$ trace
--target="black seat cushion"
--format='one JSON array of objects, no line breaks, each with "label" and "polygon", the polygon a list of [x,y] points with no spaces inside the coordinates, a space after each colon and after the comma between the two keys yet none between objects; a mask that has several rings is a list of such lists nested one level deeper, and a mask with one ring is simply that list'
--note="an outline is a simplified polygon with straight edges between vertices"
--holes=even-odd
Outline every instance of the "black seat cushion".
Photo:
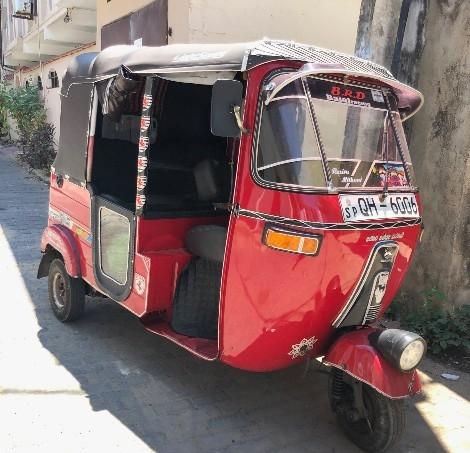
[{"label": "black seat cushion", "polygon": [[195,166],[193,170],[194,178],[199,200],[208,202],[225,201],[228,199],[228,187],[227,182],[228,166],[214,159],[204,159]]},{"label": "black seat cushion", "polygon": [[187,249],[191,254],[217,262],[223,262],[227,234],[227,230],[225,227],[217,225],[202,225],[191,228],[187,233],[185,239],[185,245]]}]

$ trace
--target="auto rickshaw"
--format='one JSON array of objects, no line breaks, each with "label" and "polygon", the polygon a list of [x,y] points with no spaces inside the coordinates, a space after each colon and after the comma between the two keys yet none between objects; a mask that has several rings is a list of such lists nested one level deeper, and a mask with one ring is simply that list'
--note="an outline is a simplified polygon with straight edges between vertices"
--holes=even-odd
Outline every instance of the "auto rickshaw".
[{"label": "auto rickshaw", "polygon": [[379,320],[399,289],[420,239],[422,210],[402,123],[422,106],[422,94],[395,79],[385,68],[356,57],[293,42],[263,41],[249,43],[172,45],[157,47],[116,46],[76,57],[63,77],[60,145],[51,171],[49,217],[42,239],[38,278],[48,276],[50,304],[59,321],[70,322],[83,314],[85,295],[110,297],[136,315],[147,330],[164,337],[206,361],[218,360],[243,370],[265,372],[295,365],[309,358],[320,358],[331,367],[329,398],[342,430],[362,449],[379,453],[393,446],[405,427],[403,399],[421,390],[416,370],[427,348],[423,339],[414,333],[381,327]]}]

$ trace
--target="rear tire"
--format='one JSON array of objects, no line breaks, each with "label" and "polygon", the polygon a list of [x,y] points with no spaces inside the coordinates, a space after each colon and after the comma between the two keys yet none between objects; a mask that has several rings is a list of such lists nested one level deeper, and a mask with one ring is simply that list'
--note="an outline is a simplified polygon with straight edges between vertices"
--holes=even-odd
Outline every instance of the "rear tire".
[{"label": "rear tire", "polygon": [[69,276],[62,260],[58,258],[52,261],[49,268],[49,277],[48,284],[50,305],[55,316],[60,322],[68,322],[76,320],[83,314],[85,302],[85,287],[82,278],[73,278]]},{"label": "rear tire", "polygon": [[362,384],[363,399],[370,427],[365,419],[354,419],[355,410],[353,389],[347,382],[345,373],[340,370],[333,368],[330,374],[329,391],[330,404],[336,415],[339,426],[349,439],[364,451],[378,453],[387,451],[397,443],[405,429],[405,414],[403,400],[393,400],[384,396],[366,384]]},{"label": "rear tire", "polygon": [[174,331],[187,336],[210,339],[217,339],[218,333],[219,296],[222,267],[222,263],[200,258],[191,261],[181,274],[176,291],[173,303],[172,316],[171,324]]}]

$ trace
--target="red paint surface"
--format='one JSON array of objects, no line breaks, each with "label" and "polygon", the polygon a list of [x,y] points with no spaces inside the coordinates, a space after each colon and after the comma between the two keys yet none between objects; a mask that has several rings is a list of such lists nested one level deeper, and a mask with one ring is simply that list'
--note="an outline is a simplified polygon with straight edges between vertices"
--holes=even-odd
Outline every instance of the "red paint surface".
[{"label": "red paint surface", "polygon": [[66,270],[69,275],[73,277],[77,277],[81,276],[79,257],[79,251],[76,244],[76,241],[71,231],[63,225],[54,224],[45,228],[41,240],[41,251],[45,251],[47,246],[49,246],[60,252],[63,258]]},{"label": "red paint surface", "polygon": [[409,373],[405,373],[401,372],[395,368],[369,343],[368,336],[377,329],[366,328],[342,335],[332,346],[325,357],[324,362],[337,367],[362,381],[367,383],[382,393],[392,398],[403,398],[417,393],[421,390],[421,386],[418,374],[415,370]]},{"label": "red paint surface", "polygon": [[[397,240],[399,250],[383,302],[383,311],[390,304],[404,277],[419,238],[420,226],[389,229],[343,230],[307,229],[311,233],[323,235],[320,251],[315,257],[283,252],[266,247],[261,241],[266,221],[241,216],[231,218],[224,268],[219,326],[219,345],[222,361],[232,366],[253,371],[265,371],[287,367],[302,360],[302,356],[293,360],[289,353],[296,343],[313,337],[317,340],[309,354],[313,356],[323,355],[329,348],[335,332],[332,323],[344,306],[356,283],[376,242],[366,242],[367,237],[404,233],[404,238]],[[254,183],[250,168],[253,134],[243,134],[240,147],[235,198],[241,209],[294,219],[325,223],[344,223],[337,194],[305,194],[264,188]],[[257,107],[258,89],[267,71],[279,67],[284,63],[270,63],[254,69],[249,76],[245,120],[245,124],[252,132]]]},{"label": "red paint surface", "polygon": [[[346,302],[357,281],[376,242],[367,241],[368,237],[403,233],[403,238],[397,239],[399,250],[383,302],[382,310],[386,309],[402,282],[419,238],[420,226],[413,226],[389,229],[345,230],[307,229],[311,233],[320,234],[323,238],[319,254],[313,257],[283,252],[266,247],[261,241],[266,221],[239,215],[230,218],[221,289],[218,348],[202,339],[189,339],[172,331],[168,324],[173,296],[178,276],[191,257],[184,247],[184,237],[190,227],[201,224],[227,224],[227,217],[210,217],[167,219],[137,219],[134,271],[145,279],[145,288],[139,295],[135,287],[122,305],[140,317],[157,312],[162,322],[147,325],[148,329],[172,340],[201,357],[212,360],[218,353],[222,361],[232,366],[253,371],[275,370],[297,363],[304,358],[293,359],[289,352],[304,339],[315,338],[314,346],[308,355],[319,356],[328,352],[336,334],[332,323]],[[250,169],[253,136],[251,132],[243,135],[238,152],[234,201],[241,209],[299,220],[326,223],[343,223],[338,196],[334,194],[305,194],[262,188],[253,181]],[[66,181],[61,189],[57,187],[55,175],[52,175],[50,205],[55,209],[67,214],[72,222],[84,230],[90,232],[90,195],[87,189]],[[268,72],[282,66],[299,67],[299,63],[274,62],[254,68],[249,75],[244,120],[245,126],[253,132],[260,84]],[[69,235],[75,243],[69,255],[75,255],[83,279],[96,288],[93,272],[91,242],[70,230]],[[358,360],[358,367],[371,366],[371,372],[386,373],[395,378],[397,372],[377,357],[368,347],[363,359],[359,352],[352,352],[348,361]],[[350,347],[352,351],[363,350],[359,348]],[[50,220],[50,226],[58,222]]]},{"label": "red paint surface", "polygon": [[158,321],[160,322],[143,323],[146,329],[151,332],[164,337],[170,340],[201,358],[210,361],[215,360],[218,356],[218,348],[216,340],[202,339],[189,337],[175,333],[166,322]]}]

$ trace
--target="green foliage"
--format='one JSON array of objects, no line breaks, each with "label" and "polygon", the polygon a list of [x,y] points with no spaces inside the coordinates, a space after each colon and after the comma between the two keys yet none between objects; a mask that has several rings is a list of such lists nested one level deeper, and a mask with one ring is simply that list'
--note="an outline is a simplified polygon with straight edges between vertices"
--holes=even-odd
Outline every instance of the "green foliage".
[{"label": "green foliage", "polygon": [[9,129],[7,121],[8,109],[8,105],[5,92],[6,88],[4,84],[0,82],[0,139],[3,141],[8,140],[9,136]]},{"label": "green foliage", "polygon": [[422,301],[418,305],[404,302],[404,301],[392,304],[394,307],[390,314],[395,317],[399,316],[402,327],[416,332],[422,336],[428,342],[428,349],[432,354],[439,355],[468,355],[470,352],[470,305],[462,305],[449,312],[443,308],[443,303],[445,299],[445,295],[436,288],[432,288],[422,294]]},{"label": "green foliage", "polygon": [[3,83],[0,83],[0,132],[6,126],[6,117],[8,114],[16,121],[19,138],[18,143],[23,152],[21,159],[33,168],[43,168],[48,169],[52,163],[55,154],[54,147],[54,126],[46,121],[46,111],[36,86],[14,87],[7,86]]}]

